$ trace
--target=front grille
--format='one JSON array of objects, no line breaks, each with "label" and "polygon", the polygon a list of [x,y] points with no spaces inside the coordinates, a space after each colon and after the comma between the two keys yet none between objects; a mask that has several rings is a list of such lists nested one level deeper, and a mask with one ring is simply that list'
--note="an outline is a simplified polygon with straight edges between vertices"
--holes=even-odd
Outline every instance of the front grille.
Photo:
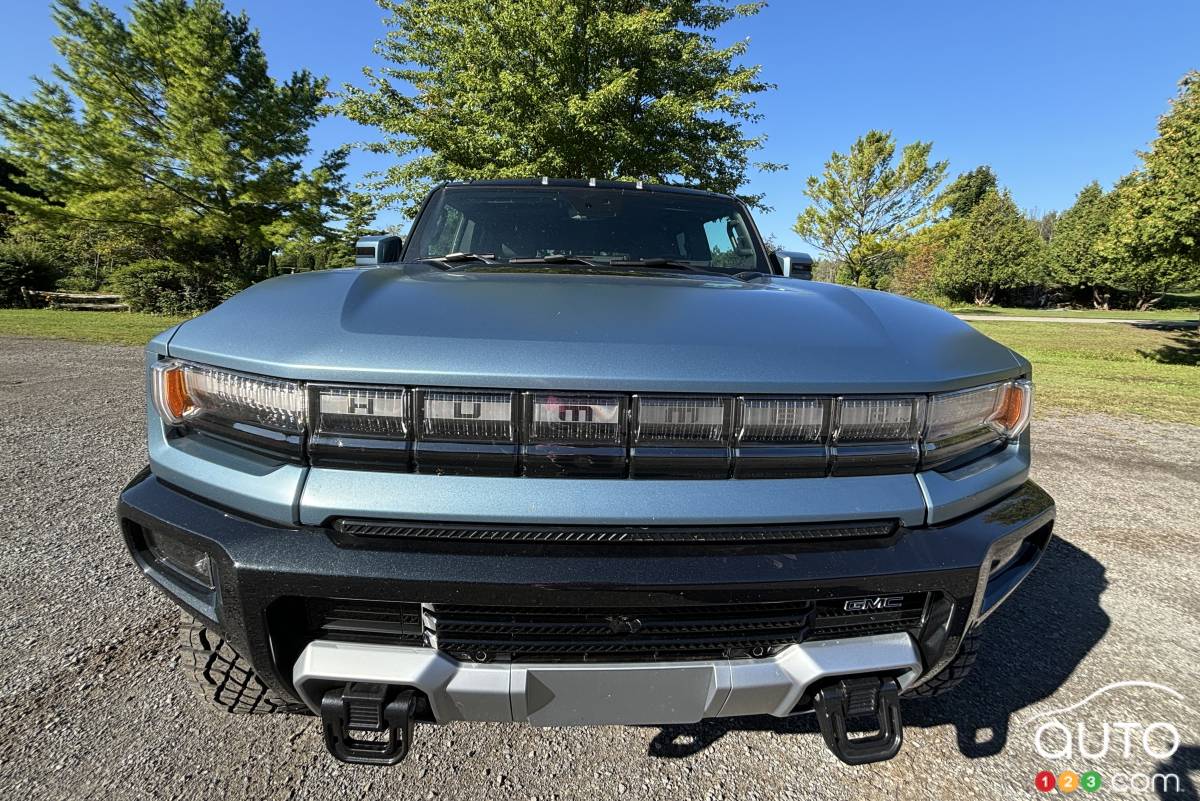
[{"label": "front grille", "polygon": [[897,529],[896,521],[869,521],[832,524],[799,524],[744,526],[550,526],[528,525],[435,524],[423,522],[340,519],[334,522],[335,531],[349,536],[397,540],[564,543],[583,544],[610,543],[738,543],[797,542],[823,540],[875,539],[888,537]]},{"label": "front grille", "polygon": [[[863,636],[902,631],[916,631],[923,622],[929,593],[911,593],[902,595],[884,596],[876,598],[840,599],[817,604],[810,639],[828,639]],[[881,601],[888,597],[900,600],[895,609],[875,608],[861,602]],[[860,602],[858,608],[847,610],[847,603]]]},{"label": "front grille", "polygon": [[431,628],[437,648],[461,660],[566,661],[570,662],[762,657],[806,638],[815,606],[810,602],[647,608],[503,608],[437,604],[426,607],[426,622]]},{"label": "front grille", "polygon": [[[721,658],[757,658],[775,654],[792,643],[906,631],[915,633],[923,622],[929,593],[909,593],[897,597],[657,607],[510,607],[310,598],[303,601],[308,623],[308,638],[414,646],[432,646],[461,661],[590,662],[679,660]],[[871,608],[874,602],[886,607],[886,598],[900,598],[898,608]]]}]

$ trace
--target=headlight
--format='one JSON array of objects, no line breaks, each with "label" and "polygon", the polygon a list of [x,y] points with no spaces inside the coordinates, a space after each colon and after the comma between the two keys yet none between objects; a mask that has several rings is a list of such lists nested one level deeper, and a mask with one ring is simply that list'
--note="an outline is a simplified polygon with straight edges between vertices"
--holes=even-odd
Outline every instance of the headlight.
[{"label": "headlight", "polygon": [[307,407],[305,392],[300,383],[253,376],[179,360],[168,360],[153,367],[153,398],[156,409],[168,425],[210,430],[252,446],[299,458],[302,453]]},{"label": "headlight", "polygon": [[942,464],[962,454],[992,442],[1016,439],[1027,427],[1032,407],[1033,385],[1028,379],[1022,379],[932,396],[930,400],[924,447],[924,461],[927,466]]}]

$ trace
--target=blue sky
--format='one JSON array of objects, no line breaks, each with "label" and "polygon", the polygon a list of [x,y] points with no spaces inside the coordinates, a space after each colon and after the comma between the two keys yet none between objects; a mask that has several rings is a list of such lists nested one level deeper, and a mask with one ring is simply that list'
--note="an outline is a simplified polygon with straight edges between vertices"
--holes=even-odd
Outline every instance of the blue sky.
[{"label": "blue sky", "polygon": [[[917,139],[934,141],[934,157],[949,160],[951,175],[989,163],[1023,209],[1065,209],[1082,186],[1095,178],[1107,186],[1136,165],[1136,152],[1153,138],[1155,124],[1185,71],[1200,67],[1200,1],[1138,3],[1085,0],[917,3],[888,0],[822,3],[775,0],[759,16],[732,24],[720,33],[722,40],[750,37],[749,62],[763,65],[765,78],[779,87],[759,102],[769,140],[761,158],[790,164],[787,173],[753,175],[748,190],[764,193],[773,213],[757,215],[761,228],[789,247],[802,244],[790,228],[805,203],[803,188],[807,175],[818,173],[832,150],[843,150],[869,127],[891,129],[902,144]],[[331,78],[333,84],[361,81],[361,67],[378,62],[370,47],[383,32],[382,13],[371,0],[345,0],[323,3],[294,0],[224,0],[231,9],[245,8],[260,32],[274,75],[303,67]],[[55,30],[45,3],[18,0],[6,4],[0,35],[0,91],[19,96],[29,92],[31,74],[45,75],[56,54],[49,40]],[[342,119],[327,119],[312,133],[315,151],[369,136],[370,132]],[[382,157],[359,154],[350,163],[354,175],[386,163]],[[402,222],[394,212],[379,218],[383,224]]]}]

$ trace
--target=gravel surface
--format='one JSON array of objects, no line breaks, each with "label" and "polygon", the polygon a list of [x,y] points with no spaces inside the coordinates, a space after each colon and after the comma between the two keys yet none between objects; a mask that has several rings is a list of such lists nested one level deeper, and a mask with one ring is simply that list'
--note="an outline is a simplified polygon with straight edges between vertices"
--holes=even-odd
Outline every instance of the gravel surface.
[{"label": "gravel surface", "polygon": [[[845,767],[825,751],[810,717],[737,719],[684,727],[615,727],[549,730],[497,723],[418,727],[413,756],[392,770],[344,766],[325,755],[316,719],[290,716],[233,717],[208,709],[193,698],[179,668],[174,638],[176,609],[137,574],[118,537],[112,512],[119,488],[144,464],[141,353],[133,349],[0,337],[0,609],[0,798],[331,798],[676,798],[1005,798],[1032,794],[1036,771],[1099,770],[1110,793],[1122,773],[1161,772],[1180,776],[1180,791],[1164,798],[1194,798],[1200,775],[1200,561],[1200,426],[1156,424],[1095,416],[1042,416],[1035,422],[1036,478],[1059,501],[1058,537],[1037,572],[987,625],[983,650],[974,675],[949,697],[905,704],[906,744],[896,760],[862,768]],[[1175,688],[1187,702],[1152,688],[1117,688],[1061,719],[1086,724],[1091,749],[1098,748],[1105,721],[1170,722],[1179,730],[1184,745],[1161,766],[1142,754],[1139,737],[1128,760],[1120,752],[1119,731],[1103,759],[1049,759],[1035,754],[1030,716],[1076,703],[1104,685],[1123,680],[1153,681]]]}]

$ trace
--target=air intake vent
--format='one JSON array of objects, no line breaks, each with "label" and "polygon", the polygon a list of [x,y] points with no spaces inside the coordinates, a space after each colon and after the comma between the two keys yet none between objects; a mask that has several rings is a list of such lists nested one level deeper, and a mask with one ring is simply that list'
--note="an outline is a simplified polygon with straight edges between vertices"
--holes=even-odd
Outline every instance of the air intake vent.
[{"label": "air intake vent", "polygon": [[322,639],[346,641],[422,645],[423,633],[420,604],[373,601],[359,601],[332,599],[308,599],[306,603],[311,632],[316,639]]},{"label": "air intake vent", "polygon": [[597,543],[723,543],[788,542],[884,538],[890,536],[896,529],[895,521],[873,521],[817,525],[795,524],[760,526],[672,526],[622,527],[491,525],[342,519],[334,523],[335,530],[343,534],[359,537],[435,541],[519,542],[592,544]]}]

